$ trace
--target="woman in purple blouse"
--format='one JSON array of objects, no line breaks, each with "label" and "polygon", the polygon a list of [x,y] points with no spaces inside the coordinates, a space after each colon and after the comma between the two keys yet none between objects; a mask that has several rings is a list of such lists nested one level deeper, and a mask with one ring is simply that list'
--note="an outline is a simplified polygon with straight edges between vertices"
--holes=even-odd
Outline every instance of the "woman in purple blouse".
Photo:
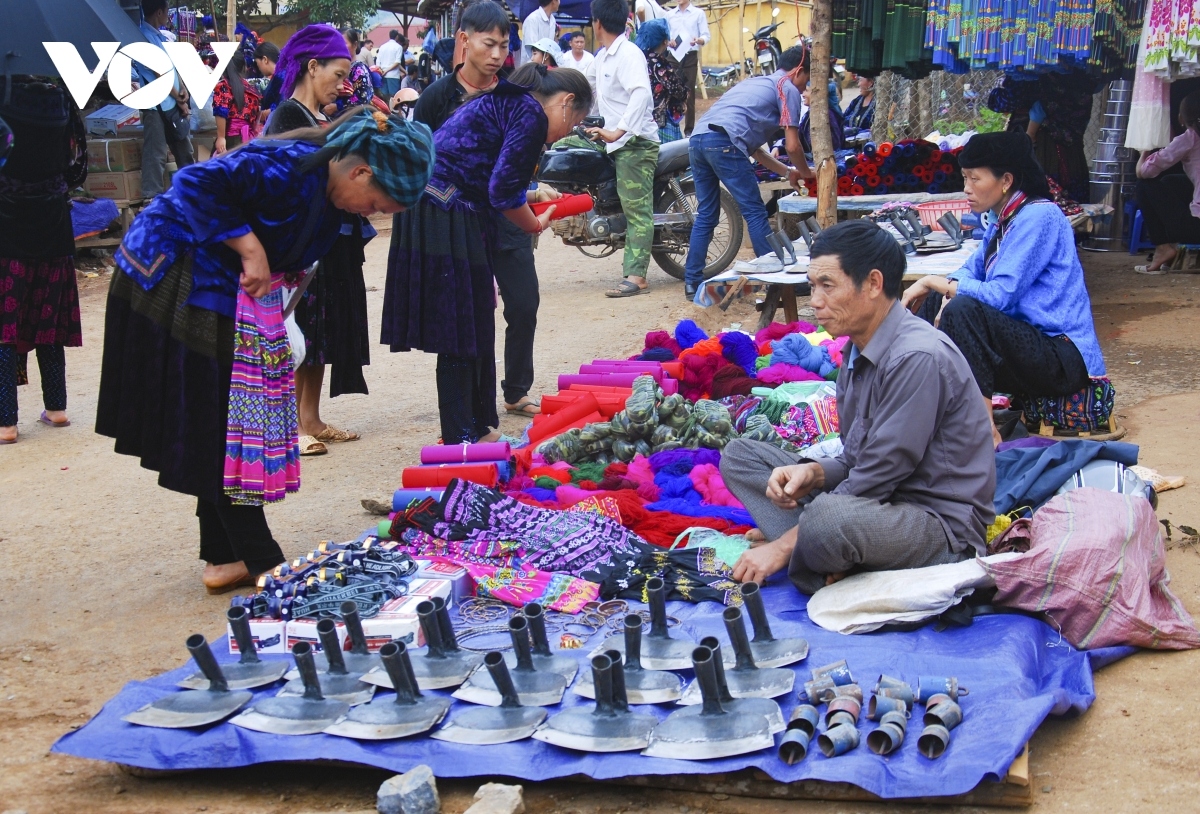
[{"label": "woman in purple blouse", "polygon": [[382,340],[393,352],[417,349],[438,354],[437,381],[442,438],[445,444],[472,443],[499,437],[491,428],[498,426],[494,340],[495,297],[491,255],[495,248],[495,217],[502,215],[527,233],[536,234],[546,229],[554,207],[537,217],[527,204],[527,191],[544,145],[564,137],[580,124],[592,104],[592,92],[582,73],[566,68],[542,74],[533,65],[518,69],[511,78],[459,108],[434,135],[437,156],[433,175],[419,204],[395,219],[384,300]]}]

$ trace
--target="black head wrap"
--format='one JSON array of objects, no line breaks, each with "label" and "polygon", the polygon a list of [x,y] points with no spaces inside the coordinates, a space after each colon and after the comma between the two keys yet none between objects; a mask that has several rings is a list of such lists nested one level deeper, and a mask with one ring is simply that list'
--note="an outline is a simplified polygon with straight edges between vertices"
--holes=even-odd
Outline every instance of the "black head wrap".
[{"label": "black head wrap", "polygon": [[998,176],[1008,172],[1014,176],[1015,186],[1031,198],[1045,198],[1050,196],[1045,174],[1034,154],[1033,143],[1026,133],[1006,131],[978,134],[972,137],[963,148],[958,158],[960,167],[964,169],[987,168]]}]

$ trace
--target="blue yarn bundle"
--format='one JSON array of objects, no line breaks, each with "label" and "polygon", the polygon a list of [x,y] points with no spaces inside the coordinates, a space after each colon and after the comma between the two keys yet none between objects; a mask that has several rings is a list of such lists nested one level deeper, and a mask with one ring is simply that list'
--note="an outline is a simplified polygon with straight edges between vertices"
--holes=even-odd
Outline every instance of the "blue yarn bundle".
[{"label": "blue yarn bundle", "polygon": [[699,342],[709,338],[707,334],[693,321],[689,319],[685,319],[677,325],[674,334],[674,338],[681,348],[685,350],[690,348]]},{"label": "blue yarn bundle", "polygon": [[702,496],[693,486],[689,473],[694,467],[704,464],[719,466],[720,452],[709,449],[680,449],[656,453],[650,457],[650,464],[655,473],[655,484],[662,490],[658,502],[646,504],[646,508],[653,511],[665,511],[692,517],[710,517],[723,519],[739,525],[754,525],[748,510],[726,506],[702,505]]},{"label": "blue yarn bundle", "polygon": [[796,365],[824,378],[830,375],[835,369],[828,347],[812,345],[803,334],[791,334],[772,342],[772,364],[782,363]]},{"label": "blue yarn bundle", "polygon": [[758,357],[757,349],[752,339],[745,334],[738,332],[730,332],[721,335],[720,340],[722,346],[724,358],[742,367],[748,376],[752,378],[756,378],[756,361]]}]

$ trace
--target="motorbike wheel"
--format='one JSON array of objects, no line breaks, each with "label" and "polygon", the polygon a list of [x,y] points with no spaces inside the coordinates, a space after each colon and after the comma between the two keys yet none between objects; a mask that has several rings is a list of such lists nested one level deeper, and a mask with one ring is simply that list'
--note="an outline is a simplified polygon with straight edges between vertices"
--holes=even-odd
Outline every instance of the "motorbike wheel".
[{"label": "motorbike wheel", "polygon": [[[722,272],[733,263],[742,244],[744,225],[740,210],[731,194],[722,187],[720,197],[720,214],[707,255],[703,278],[708,279]],[[682,227],[666,225],[660,228],[655,243],[671,245],[678,248],[663,248],[652,250],[652,257],[663,270],[676,279],[683,280],[685,276],[685,265],[691,229],[690,225]],[[655,203],[654,211],[659,214],[681,214],[679,203],[668,186],[659,196]],[[697,205],[693,182],[681,182],[682,191],[694,212]]]}]

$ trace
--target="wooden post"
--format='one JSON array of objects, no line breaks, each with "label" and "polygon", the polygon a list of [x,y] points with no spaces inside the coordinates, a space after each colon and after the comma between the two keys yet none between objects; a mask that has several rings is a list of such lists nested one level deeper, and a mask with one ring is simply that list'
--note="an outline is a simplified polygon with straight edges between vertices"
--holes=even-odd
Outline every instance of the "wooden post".
[{"label": "wooden post", "polygon": [[829,84],[831,45],[831,0],[813,0],[812,23],[812,34],[813,42],[809,90],[810,100],[810,125],[814,164],[816,168],[818,190],[817,219],[822,229],[834,224],[837,219],[837,207],[836,196],[837,172],[833,155],[832,136],[828,105],[837,103],[829,99]]},{"label": "wooden post", "polygon": [[226,9],[226,21],[227,37],[230,42],[234,41],[234,37],[236,25],[236,0],[227,0]]},{"label": "wooden post", "polygon": [[739,0],[739,14],[737,26],[738,32],[739,51],[737,76],[744,78],[745,52],[745,47],[747,39],[743,30],[745,26],[745,10],[746,0]]}]

